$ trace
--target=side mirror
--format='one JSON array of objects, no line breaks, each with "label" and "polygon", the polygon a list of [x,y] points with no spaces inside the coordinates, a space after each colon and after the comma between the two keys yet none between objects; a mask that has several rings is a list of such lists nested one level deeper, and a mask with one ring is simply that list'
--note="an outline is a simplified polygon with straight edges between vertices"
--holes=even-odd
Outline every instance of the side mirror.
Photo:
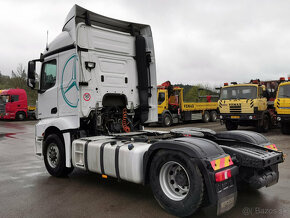
[{"label": "side mirror", "polygon": [[27,85],[29,87],[32,89],[35,89],[35,64],[36,66],[35,61],[29,61],[28,64],[28,70]]}]

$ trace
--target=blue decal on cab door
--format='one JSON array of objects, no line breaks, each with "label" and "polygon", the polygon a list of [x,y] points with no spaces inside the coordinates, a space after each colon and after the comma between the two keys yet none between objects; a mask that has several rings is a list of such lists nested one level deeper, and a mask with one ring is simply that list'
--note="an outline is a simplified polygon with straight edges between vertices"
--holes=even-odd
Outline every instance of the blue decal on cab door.
[{"label": "blue decal on cab door", "polygon": [[[76,66],[77,56],[78,55],[74,54],[67,60],[62,71],[61,90],[61,91],[63,98],[68,105],[73,108],[76,108],[78,105],[79,100],[78,96],[78,92],[73,95],[69,95],[70,93],[79,91],[79,88],[76,79]],[[70,69],[71,66],[71,78],[68,84],[64,86],[63,84],[64,80],[64,76],[66,72],[67,75],[66,69]]]}]

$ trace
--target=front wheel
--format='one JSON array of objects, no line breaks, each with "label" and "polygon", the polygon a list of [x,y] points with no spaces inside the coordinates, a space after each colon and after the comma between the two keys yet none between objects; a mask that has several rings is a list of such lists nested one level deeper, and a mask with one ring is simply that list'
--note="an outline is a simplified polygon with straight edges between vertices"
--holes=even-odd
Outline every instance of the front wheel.
[{"label": "front wheel", "polygon": [[66,176],[73,171],[73,167],[69,168],[66,167],[65,154],[65,149],[62,141],[59,137],[59,136],[55,134],[50,134],[46,139],[44,143],[43,156],[44,154],[44,161],[47,171],[53,176],[58,177],[62,177]]},{"label": "front wheel", "polygon": [[17,112],[16,115],[16,119],[20,121],[23,121],[26,117],[26,116],[25,112]]},{"label": "front wheel", "polygon": [[281,132],[284,134],[290,134],[290,123],[288,123],[282,122],[281,125]]},{"label": "front wheel", "polygon": [[173,121],[171,115],[167,113],[166,112],[163,116],[162,122],[162,126],[165,127],[170,127],[172,125]]},{"label": "front wheel", "polygon": [[190,159],[187,155],[181,152],[166,150],[160,150],[154,157],[150,169],[150,185],[155,198],[163,209],[164,208],[167,212],[179,217],[190,216],[199,208],[203,200],[204,188],[203,178],[199,169]]},{"label": "front wheel", "polygon": [[238,128],[238,124],[229,120],[226,120],[225,125],[226,125],[226,129],[229,130],[237,130]]},{"label": "front wheel", "polygon": [[261,133],[265,133],[269,131],[270,127],[270,120],[268,116],[266,115],[264,115],[263,118],[264,119],[259,121],[258,120],[257,131]]}]

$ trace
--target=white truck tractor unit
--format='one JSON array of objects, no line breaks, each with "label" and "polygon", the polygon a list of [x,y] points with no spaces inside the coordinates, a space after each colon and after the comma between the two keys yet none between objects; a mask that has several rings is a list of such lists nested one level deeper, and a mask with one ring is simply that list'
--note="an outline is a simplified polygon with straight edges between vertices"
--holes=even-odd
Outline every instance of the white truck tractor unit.
[{"label": "white truck tractor unit", "polygon": [[[246,184],[257,189],[277,183],[279,177],[278,164],[283,162],[283,153],[277,150],[275,146],[260,134],[246,131],[215,132],[211,130],[198,128],[176,129],[169,132],[147,131],[143,130],[143,123],[158,122],[155,58],[151,28],[147,25],[122,21],[102,16],[75,5],[67,15],[61,34],[51,42],[39,59],[29,61],[27,86],[38,90],[38,110],[37,115],[40,120],[36,125],[35,154],[43,158],[47,171],[53,176],[60,177],[68,175],[75,168],[101,174],[104,178],[108,176],[144,185],[149,184],[157,201],[167,212],[179,216],[189,216],[202,206],[213,206],[217,208],[217,215],[226,212],[234,206],[237,198],[237,185]],[[36,80],[36,64],[41,63],[39,84]]]}]

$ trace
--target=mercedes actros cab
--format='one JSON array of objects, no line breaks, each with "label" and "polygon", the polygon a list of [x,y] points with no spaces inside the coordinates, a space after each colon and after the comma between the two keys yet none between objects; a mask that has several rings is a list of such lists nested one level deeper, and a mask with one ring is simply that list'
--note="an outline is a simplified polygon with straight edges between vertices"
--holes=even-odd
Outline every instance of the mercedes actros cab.
[{"label": "mercedes actros cab", "polygon": [[[151,29],[149,25],[127,22],[102,16],[75,5],[67,16],[61,34],[53,40],[39,58],[28,62],[28,86],[38,90],[38,115],[39,121],[36,125],[35,136],[35,154],[43,158],[47,171],[53,176],[60,177],[68,175],[76,168],[101,174],[103,178],[111,177],[144,185],[149,184],[158,203],[168,212],[177,216],[189,216],[202,206],[214,206],[218,214],[222,214],[234,207],[237,197],[237,185],[242,182],[257,189],[277,183],[279,178],[278,164],[283,162],[283,153],[276,150],[276,147],[260,134],[242,131],[225,132],[217,133],[211,130],[194,128],[173,130],[165,132],[157,131],[147,131],[143,129],[143,123],[158,122],[155,58]],[[39,62],[41,66],[39,87],[36,87],[36,66]]]}]

